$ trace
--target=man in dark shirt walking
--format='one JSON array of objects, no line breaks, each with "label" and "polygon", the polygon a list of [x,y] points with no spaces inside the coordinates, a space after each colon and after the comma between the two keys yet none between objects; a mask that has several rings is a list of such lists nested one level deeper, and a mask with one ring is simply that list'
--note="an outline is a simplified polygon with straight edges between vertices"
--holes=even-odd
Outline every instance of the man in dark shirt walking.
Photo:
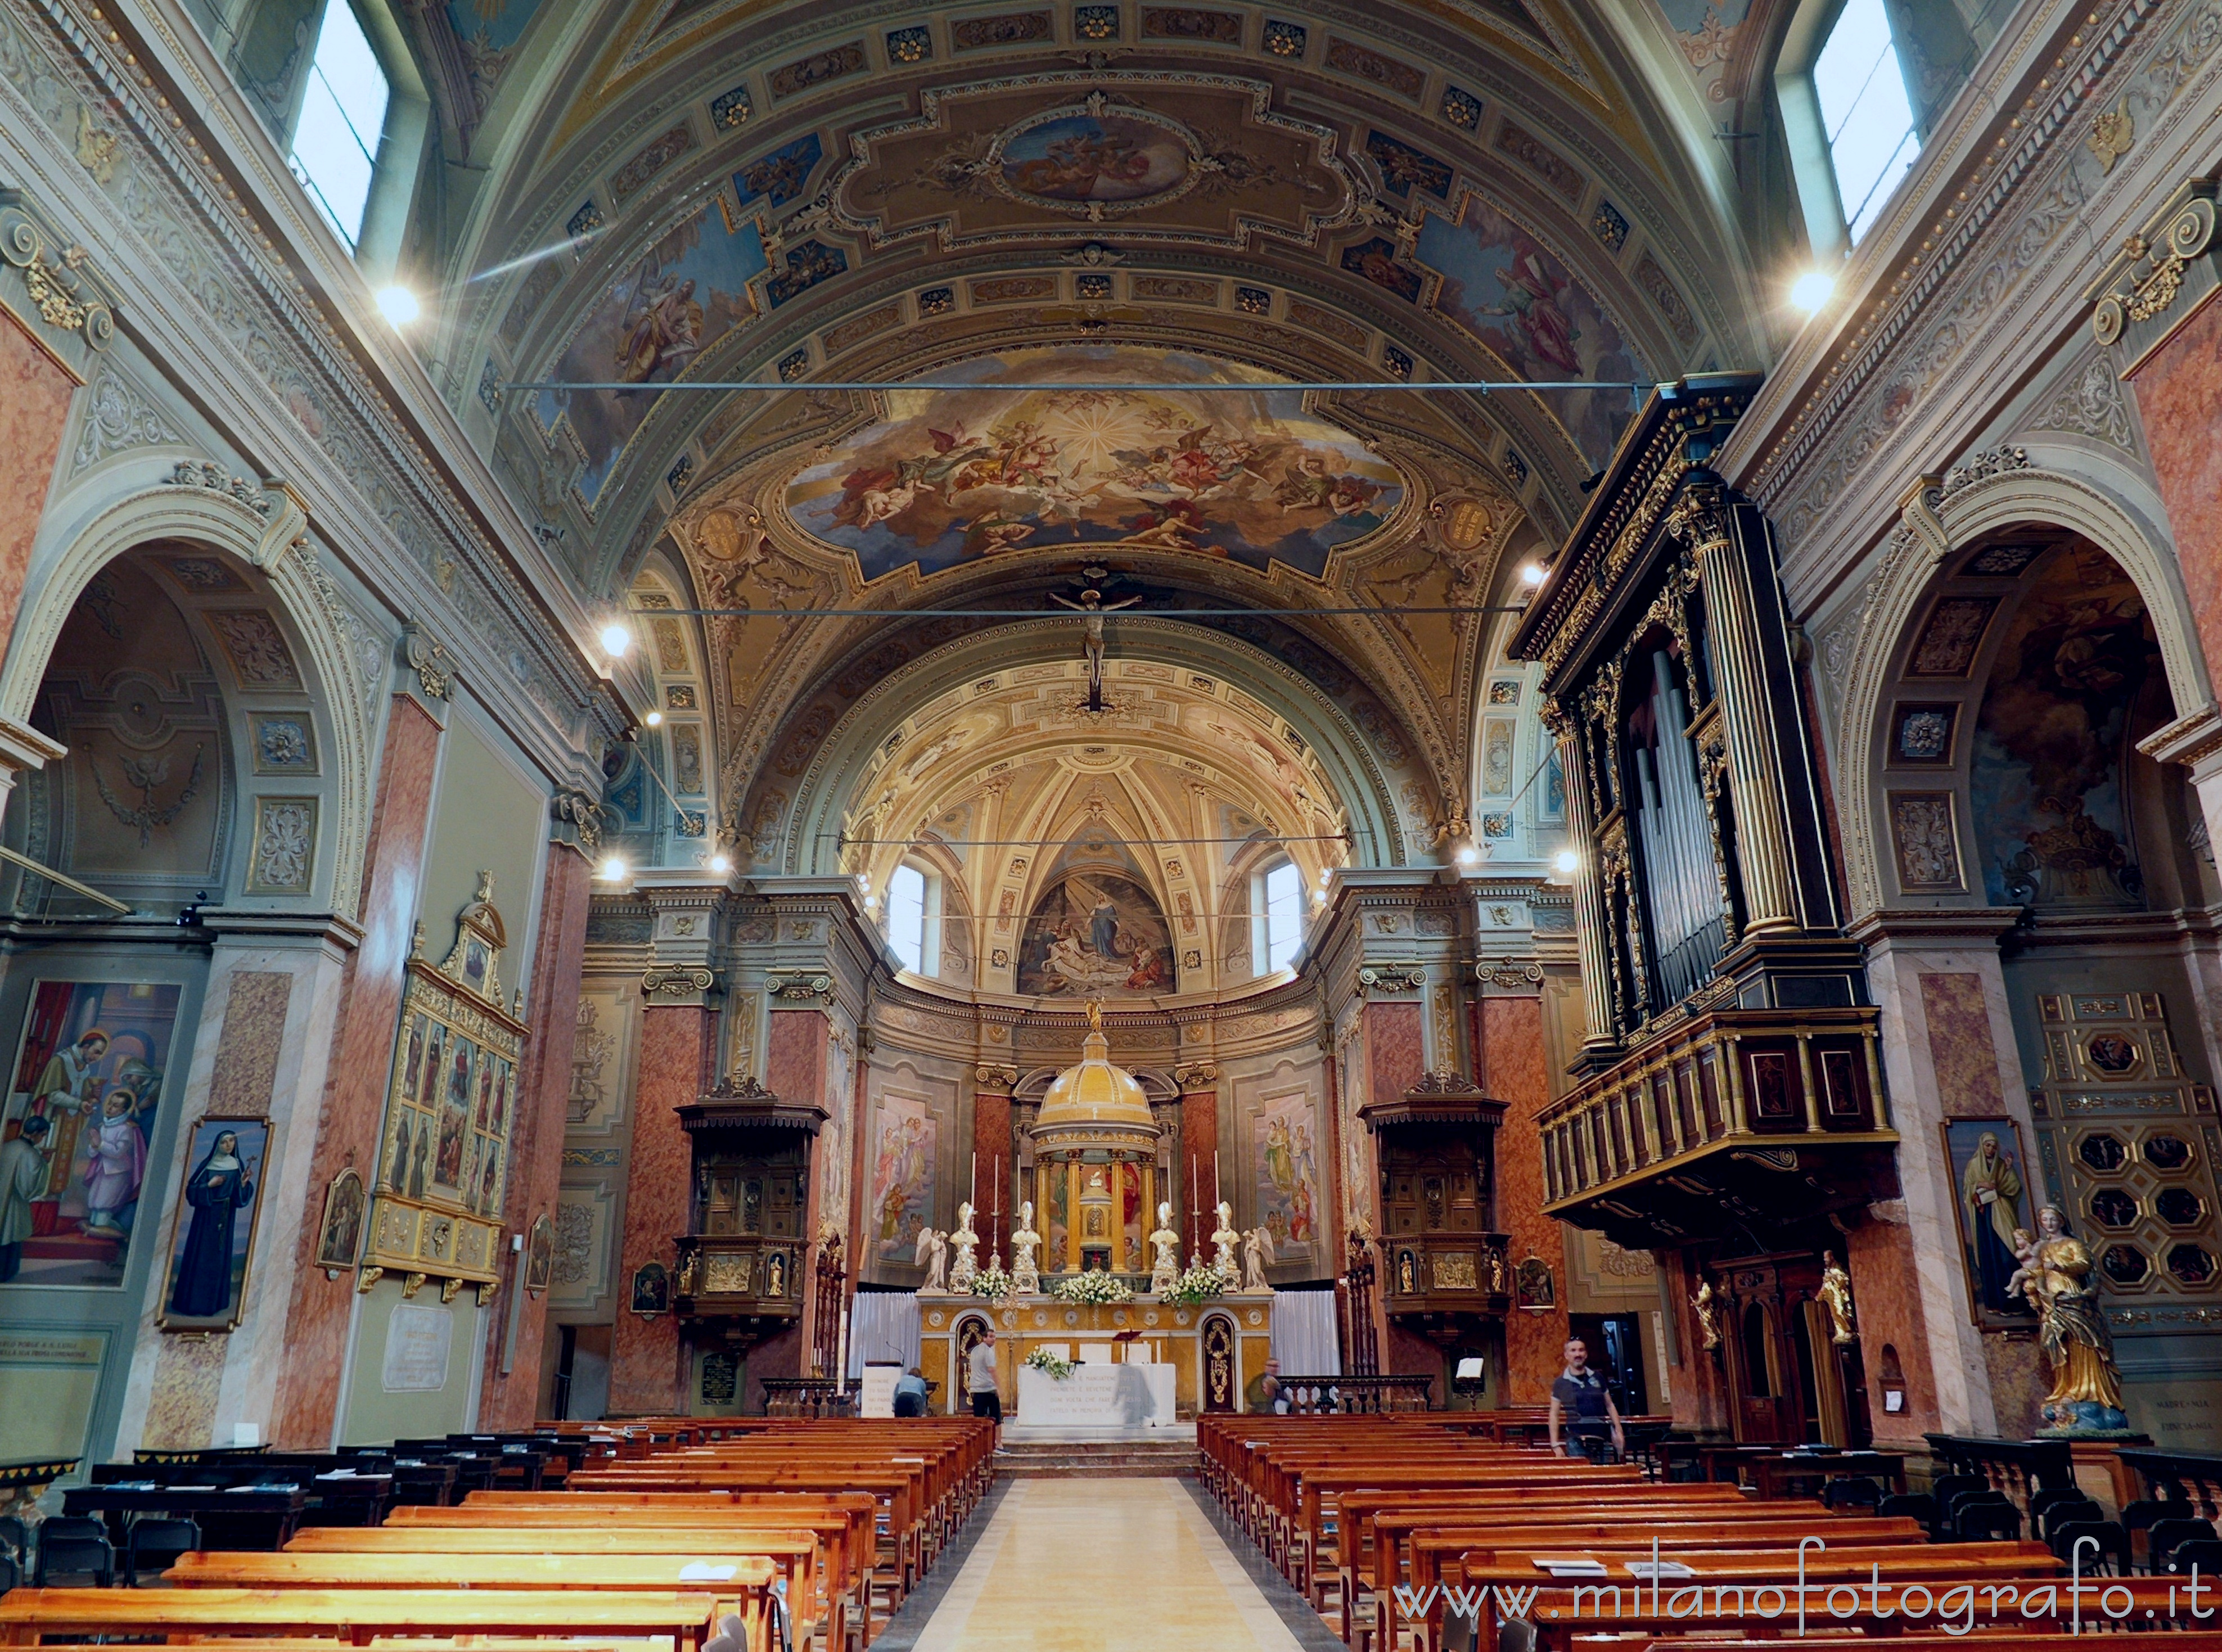
[{"label": "man in dark shirt walking", "polygon": [[1587,1347],[1580,1338],[1572,1338],[1564,1346],[1565,1371],[1552,1385],[1548,1426],[1552,1449],[1557,1455],[1566,1455],[1566,1448],[1561,1438],[1562,1419],[1566,1435],[1587,1459],[1598,1461],[1608,1433],[1615,1454],[1625,1452],[1622,1424],[1604,1381],[1587,1366]]}]

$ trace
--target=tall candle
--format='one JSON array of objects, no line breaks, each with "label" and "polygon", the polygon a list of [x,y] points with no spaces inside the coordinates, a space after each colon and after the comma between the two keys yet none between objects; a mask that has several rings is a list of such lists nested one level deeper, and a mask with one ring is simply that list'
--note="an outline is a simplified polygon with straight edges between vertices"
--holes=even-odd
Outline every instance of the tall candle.
[{"label": "tall candle", "polygon": [[1215,1148],[1214,1159],[1215,1183],[1215,1215],[1218,1205],[1223,1202],[1220,1171],[1220,1157],[1218,1150]]},{"label": "tall candle", "polygon": [[970,1175],[970,1202],[976,1206],[977,1155],[976,1150],[971,1155]]}]

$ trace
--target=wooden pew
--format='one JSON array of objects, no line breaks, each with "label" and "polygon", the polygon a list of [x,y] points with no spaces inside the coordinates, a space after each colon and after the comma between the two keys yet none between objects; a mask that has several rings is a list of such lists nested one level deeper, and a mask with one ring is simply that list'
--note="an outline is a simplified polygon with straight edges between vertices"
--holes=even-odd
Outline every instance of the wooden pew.
[{"label": "wooden pew", "polygon": [[449,1636],[670,1637],[678,1652],[697,1652],[715,1632],[715,1600],[709,1593],[596,1591],[355,1589],[209,1589],[19,1588],[0,1598],[0,1645],[38,1645],[44,1637],[181,1635],[198,1636],[253,1633],[324,1637],[361,1645],[379,1636]]}]

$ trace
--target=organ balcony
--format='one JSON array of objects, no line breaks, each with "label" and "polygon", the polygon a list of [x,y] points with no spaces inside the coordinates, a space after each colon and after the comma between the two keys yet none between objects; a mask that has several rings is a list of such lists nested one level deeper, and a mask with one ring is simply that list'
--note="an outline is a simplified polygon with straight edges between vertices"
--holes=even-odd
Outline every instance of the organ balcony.
[{"label": "organ balcony", "polygon": [[737,1346],[756,1341],[801,1319],[805,1302],[807,1250],[806,1228],[813,1142],[830,1114],[816,1103],[784,1101],[750,1076],[735,1074],[678,1111],[693,1148],[693,1196],[689,1232],[676,1236],[677,1267],[672,1306],[682,1324]]},{"label": "organ balcony", "polygon": [[1893,1131],[1877,1066],[1874,1009],[1747,1010],[1727,1004],[1690,1015],[1586,1081],[1539,1115],[1547,1213],[1597,1231],[1632,1249],[1730,1234],[1759,1223],[1794,1220],[1897,1196]]}]

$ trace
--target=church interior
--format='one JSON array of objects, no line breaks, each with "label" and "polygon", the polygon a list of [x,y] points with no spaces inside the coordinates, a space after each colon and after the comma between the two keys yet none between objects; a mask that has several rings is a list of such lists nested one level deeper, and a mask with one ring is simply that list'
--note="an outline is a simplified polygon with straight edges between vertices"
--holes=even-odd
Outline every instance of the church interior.
[{"label": "church interior", "polygon": [[[1742,1635],[1746,1582],[1836,1575],[1919,1590],[2097,1574],[2175,1625],[2172,1568],[2222,1566],[2222,0],[0,0],[0,1642],[136,1637],[779,1652],[1048,1644],[1562,1652],[1587,1578],[1636,1580],[1637,1633]],[[1154,1591],[1143,1615],[1070,1586],[1088,1554]],[[1692,1613],[1660,1611],[1660,1577],[1730,1578]],[[1685,1571],[1628,1571],[1663,1532]]]}]

